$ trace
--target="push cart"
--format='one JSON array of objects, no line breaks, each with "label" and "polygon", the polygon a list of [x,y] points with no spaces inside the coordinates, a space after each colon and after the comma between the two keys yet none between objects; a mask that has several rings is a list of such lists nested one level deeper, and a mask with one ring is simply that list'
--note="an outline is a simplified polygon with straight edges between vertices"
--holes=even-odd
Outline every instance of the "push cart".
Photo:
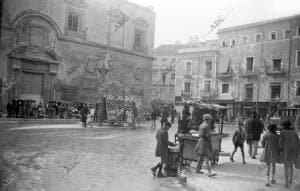
[{"label": "push cart", "polygon": [[[215,132],[211,132],[212,152],[211,162],[212,166],[214,166],[218,165],[219,159],[219,154],[221,151],[221,145],[222,139],[228,137],[229,135],[230,134],[223,133],[223,127],[224,117],[226,113],[226,107],[220,105],[214,104],[208,104],[201,102],[200,103],[192,101],[192,104],[196,107],[197,107],[199,115],[198,118],[202,119],[202,115],[205,113],[210,113],[213,117],[215,120],[218,116],[221,117],[221,118],[218,124],[215,125]],[[194,151],[199,138],[199,133],[196,131],[191,131],[188,133],[183,134],[179,132],[179,133],[175,135],[175,142],[179,140],[180,146],[180,156],[181,160],[180,169],[182,164],[188,165],[193,161],[197,161],[198,159]],[[187,103],[191,104],[191,100]]]},{"label": "push cart", "polygon": [[[199,137],[197,134],[197,136],[192,134],[181,134],[177,136],[181,146],[180,152],[181,160],[186,162],[197,161],[198,159],[194,152],[195,147],[198,141]],[[220,133],[213,133],[211,134],[212,148],[212,153],[211,162],[212,166],[216,166],[218,164],[219,160],[219,153],[221,150],[221,142],[222,138],[225,138],[229,136],[228,134]]]}]

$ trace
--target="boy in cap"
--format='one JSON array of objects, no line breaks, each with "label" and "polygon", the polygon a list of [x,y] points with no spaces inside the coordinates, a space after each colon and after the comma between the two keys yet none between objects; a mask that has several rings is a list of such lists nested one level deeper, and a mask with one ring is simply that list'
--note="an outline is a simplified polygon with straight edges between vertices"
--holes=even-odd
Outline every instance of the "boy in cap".
[{"label": "boy in cap", "polygon": [[[168,146],[176,146],[176,144],[168,141],[168,131],[171,127],[171,123],[170,122],[166,122],[163,127],[162,127],[157,131],[156,136],[157,143],[156,146],[155,154],[156,156],[161,158],[161,160],[157,165],[152,168],[151,169],[153,176],[161,177],[165,177],[165,176],[162,172],[163,164],[166,164],[168,157]],[[158,169],[158,173],[156,174],[157,169]]]},{"label": "boy in cap", "polygon": [[230,159],[233,163],[234,162],[234,158],[233,160],[234,155],[238,148],[239,147],[241,151],[243,160],[243,164],[246,164],[245,160],[244,151],[244,144],[246,137],[246,135],[244,129],[244,124],[241,122],[239,122],[238,125],[238,130],[236,130],[234,134],[232,139],[234,146],[234,151],[233,151],[231,156]]}]

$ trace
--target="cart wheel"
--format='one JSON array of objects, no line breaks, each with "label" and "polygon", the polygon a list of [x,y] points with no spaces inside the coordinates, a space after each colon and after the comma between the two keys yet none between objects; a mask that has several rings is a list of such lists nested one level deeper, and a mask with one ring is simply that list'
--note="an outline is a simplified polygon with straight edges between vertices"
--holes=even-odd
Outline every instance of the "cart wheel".
[{"label": "cart wheel", "polygon": [[219,150],[215,150],[213,153],[212,164],[210,165],[214,166],[217,166],[218,165],[219,157]]}]

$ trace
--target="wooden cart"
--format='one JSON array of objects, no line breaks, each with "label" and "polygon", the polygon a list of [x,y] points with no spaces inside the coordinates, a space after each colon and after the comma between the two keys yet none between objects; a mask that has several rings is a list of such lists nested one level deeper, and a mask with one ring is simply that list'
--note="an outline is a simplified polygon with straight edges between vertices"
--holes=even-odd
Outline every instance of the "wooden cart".
[{"label": "wooden cart", "polygon": [[[198,136],[193,136],[190,134],[178,134],[177,137],[181,145],[179,146],[181,147],[180,150],[181,160],[190,161],[197,161],[198,159],[194,152],[194,150],[199,138]],[[212,145],[212,149],[213,155],[211,161],[213,166],[217,165],[219,161],[219,153],[221,150],[221,139],[229,136],[228,134],[220,133],[212,133],[211,136]]]}]

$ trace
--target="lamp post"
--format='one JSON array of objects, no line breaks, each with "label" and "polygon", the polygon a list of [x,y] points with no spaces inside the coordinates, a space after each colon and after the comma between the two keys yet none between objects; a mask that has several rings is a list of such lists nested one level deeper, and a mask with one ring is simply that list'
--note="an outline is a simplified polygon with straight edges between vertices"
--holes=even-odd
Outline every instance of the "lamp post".
[{"label": "lamp post", "polygon": [[[108,73],[109,72],[113,70],[110,65],[112,60],[111,60],[108,52],[107,51],[103,51],[102,53],[101,51],[101,56],[94,58],[93,59],[94,70],[99,78],[101,81],[102,79],[102,84],[101,82],[102,87],[100,86],[98,87],[98,91],[96,95],[92,101],[93,102],[98,99],[100,98],[102,103],[104,95],[107,90],[107,89],[109,86],[110,85],[106,83],[106,76]],[[103,111],[103,105],[101,104],[100,112],[99,124],[101,125],[102,121],[102,120],[104,117],[102,112],[101,111]]]}]

